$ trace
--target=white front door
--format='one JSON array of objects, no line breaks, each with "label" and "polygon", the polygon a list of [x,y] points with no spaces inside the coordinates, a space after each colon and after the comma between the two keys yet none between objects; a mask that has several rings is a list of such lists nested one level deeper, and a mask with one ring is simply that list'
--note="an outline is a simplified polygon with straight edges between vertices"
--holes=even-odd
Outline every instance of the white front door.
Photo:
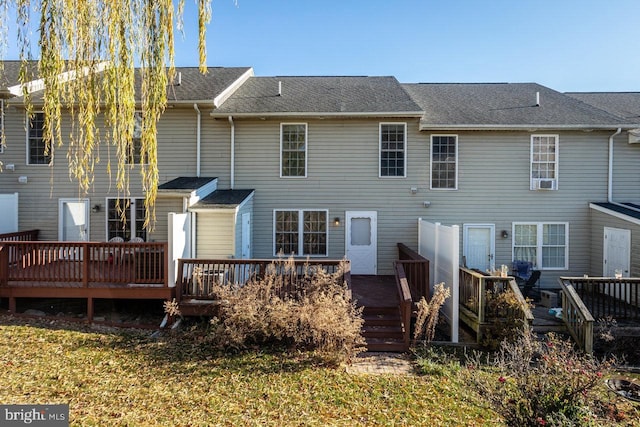
[{"label": "white front door", "polygon": [[346,256],[351,262],[351,274],[374,275],[377,273],[377,211],[348,211],[345,213],[346,231],[345,241],[346,243]]},{"label": "white front door", "polygon": [[604,227],[604,233],[603,256],[603,277],[615,277],[616,270],[622,273],[622,277],[629,277],[630,273],[630,251],[631,231],[627,229]]},{"label": "white front door", "polygon": [[89,241],[89,213],[90,205],[88,199],[59,199],[59,241]]},{"label": "white front door", "polygon": [[251,213],[243,213],[241,219],[242,223],[241,236],[241,259],[247,259],[251,258]]},{"label": "white front door", "polygon": [[492,224],[465,224],[463,228],[463,255],[465,258],[467,268],[474,268],[482,271],[495,270],[495,226]]}]

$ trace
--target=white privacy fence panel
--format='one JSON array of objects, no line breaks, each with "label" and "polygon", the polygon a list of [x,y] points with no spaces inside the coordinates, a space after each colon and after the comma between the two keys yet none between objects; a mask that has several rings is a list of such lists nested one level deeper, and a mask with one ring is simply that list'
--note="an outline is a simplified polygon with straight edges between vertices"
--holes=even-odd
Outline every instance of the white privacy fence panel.
[{"label": "white privacy fence panel", "polygon": [[192,235],[191,218],[191,213],[168,213],[168,262],[169,260],[168,271],[169,277],[168,282],[169,286],[175,286],[177,275],[177,266],[179,258],[191,258]]},{"label": "white privacy fence panel", "polygon": [[458,226],[444,226],[439,223],[432,223],[418,219],[418,251],[421,255],[430,260],[430,282],[431,296],[435,284],[443,282],[451,291],[451,297],[447,299],[443,308],[443,314],[451,327],[451,342],[458,342],[459,326],[459,246],[460,233]]}]

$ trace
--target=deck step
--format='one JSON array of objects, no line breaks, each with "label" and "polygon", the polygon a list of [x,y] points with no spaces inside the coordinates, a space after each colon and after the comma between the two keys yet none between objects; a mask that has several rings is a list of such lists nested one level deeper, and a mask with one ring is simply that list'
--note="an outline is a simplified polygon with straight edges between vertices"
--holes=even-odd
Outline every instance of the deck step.
[{"label": "deck step", "polygon": [[403,327],[399,307],[395,306],[370,307],[364,307],[363,314],[364,323],[362,333],[367,343],[368,351],[395,352],[402,352],[408,350],[404,342]]},{"label": "deck step", "polygon": [[369,338],[371,339],[367,339],[367,351],[386,352],[403,352],[408,350],[403,341],[398,339]]},{"label": "deck step", "polygon": [[362,335],[367,339],[372,338],[384,338],[403,339],[403,328],[398,324],[394,324],[390,325],[379,325],[374,326],[366,325],[363,329]]},{"label": "deck step", "polygon": [[385,306],[377,307],[365,306],[363,310],[363,316],[372,315],[390,315],[395,314],[399,316],[400,313],[399,306],[395,305],[396,306]]}]

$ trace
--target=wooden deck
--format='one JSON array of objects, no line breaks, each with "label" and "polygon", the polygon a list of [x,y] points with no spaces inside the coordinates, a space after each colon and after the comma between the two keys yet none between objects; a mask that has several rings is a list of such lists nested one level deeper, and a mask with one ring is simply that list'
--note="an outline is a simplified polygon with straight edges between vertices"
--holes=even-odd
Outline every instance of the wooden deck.
[{"label": "wooden deck", "polygon": [[81,298],[87,300],[87,317],[91,321],[93,317],[93,299],[146,299],[169,300],[175,297],[175,288],[168,286],[167,243],[122,243],[23,241],[13,239],[0,241],[0,298],[8,298],[10,312],[16,312],[16,298]]}]

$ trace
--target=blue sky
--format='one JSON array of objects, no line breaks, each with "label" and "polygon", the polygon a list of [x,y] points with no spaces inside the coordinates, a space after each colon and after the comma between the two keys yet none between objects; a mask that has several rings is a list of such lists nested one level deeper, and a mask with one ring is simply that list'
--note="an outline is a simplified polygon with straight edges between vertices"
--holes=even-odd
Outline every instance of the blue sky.
[{"label": "blue sky", "polygon": [[[208,64],[219,66],[253,66],[257,76],[282,75],[394,75],[402,82],[538,82],[560,91],[640,91],[640,23],[640,0],[275,0],[228,0],[213,0],[213,20],[208,29]],[[177,36],[176,63],[181,66],[197,66],[195,0],[186,0],[184,38]],[[5,58],[16,58],[11,48]]]},{"label": "blue sky", "polygon": [[[208,64],[227,66],[253,66],[257,75],[393,75],[403,82],[537,82],[561,91],[640,91],[640,0],[365,0],[238,0],[237,7],[232,0],[214,0],[213,16],[208,35]],[[197,61],[195,21],[190,15],[195,7],[187,0],[186,35],[177,48],[177,65],[193,65]]]}]

